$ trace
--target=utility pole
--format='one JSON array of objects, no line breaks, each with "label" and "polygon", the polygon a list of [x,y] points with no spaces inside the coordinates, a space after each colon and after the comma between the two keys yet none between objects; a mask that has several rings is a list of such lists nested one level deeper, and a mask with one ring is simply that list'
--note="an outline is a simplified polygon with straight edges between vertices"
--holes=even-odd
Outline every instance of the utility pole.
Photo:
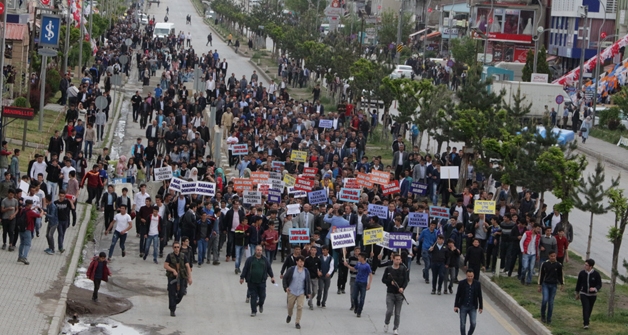
[{"label": "utility pole", "polygon": [[80,33],[79,48],[79,61],[78,63],[79,81],[82,77],[82,69],[83,65],[82,62],[83,50],[84,38],[83,21],[84,13],[84,9],[81,5],[80,13],[79,26]]},{"label": "utility pole", "polygon": [[[7,28],[6,24],[7,20],[7,13],[8,9],[6,5],[8,1],[2,0],[1,2],[3,6],[4,10],[2,14],[2,20],[3,24],[2,35],[1,34],[2,39],[0,47],[0,69],[4,68],[4,57],[6,45],[6,32]],[[4,80],[0,80],[0,140],[4,140],[4,131],[3,127],[4,125],[4,121],[2,117],[4,103],[3,105]]]},{"label": "utility pole", "polygon": [[587,25],[588,11],[588,6],[587,5],[583,6],[580,6],[579,11],[580,17],[583,21],[582,41],[581,48],[580,62],[579,75],[579,80],[578,91],[582,91],[584,71],[585,53],[587,45],[587,41],[588,29]]},{"label": "utility pole", "polygon": [[70,6],[68,4],[66,10],[67,11],[66,20],[66,31],[65,38],[64,51],[65,51],[63,67],[63,74],[64,76],[66,72],[67,74],[68,64],[68,59],[70,42],[71,24]]},{"label": "utility pole", "polygon": [[90,0],[90,4],[89,21],[89,37],[90,47],[90,51],[92,51],[91,43],[93,39],[92,34],[93,16],[93,2],[94,1]]},{"label": "utility pole", "polygon": [[[397,33],[397,37],[396,46],[397,46],[401,45],[401,41],[402,37],[401,36],[402,32],[402,28],[403,12],[404,8],[405,0],[401,0],[401,7],[399,11],[398,24]],[[396,64],[400,64],[400,52],[396,50],[395,57],[395,62]]]}]

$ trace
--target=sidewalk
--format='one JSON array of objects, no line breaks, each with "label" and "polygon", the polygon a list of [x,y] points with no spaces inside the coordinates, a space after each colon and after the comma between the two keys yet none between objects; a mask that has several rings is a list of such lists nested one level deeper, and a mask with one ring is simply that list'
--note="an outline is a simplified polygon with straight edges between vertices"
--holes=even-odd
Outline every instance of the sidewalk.
[{"label": "sidewalk", "polygon": [[615,165],[621,169],[628,170],[628,150],[599,139],[590,136],[584,145],[579,138],[578,146],[578,150],[595,158],[599,158],[603,161]]}]

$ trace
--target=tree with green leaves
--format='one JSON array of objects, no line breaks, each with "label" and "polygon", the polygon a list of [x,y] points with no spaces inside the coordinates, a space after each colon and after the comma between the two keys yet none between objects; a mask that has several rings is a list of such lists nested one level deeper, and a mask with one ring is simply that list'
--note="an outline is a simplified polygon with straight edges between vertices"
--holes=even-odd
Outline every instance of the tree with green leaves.
[{"label": "tree with green leaves", "polygon": [[417,81],[406,78],[392,79],[386,76],[382,81],[382,85],[388,86],[394,98],[398,104],[398,115],[392,116],[394,121],[403,124],[414,121],[415,118],[418,114],[417,109],[419,108],[421,98],[430,93],[433,92],[433,85],[427,80]]},{"label": "tree with green leaves", "polygon": [[350,88],[352,91],[356,101],[360,102],[363,95],[367,102],[367,106],[369,106],[372,99],[377,97],[377,95],[381,80],[386,76],[386,71],[382,65],[376,62],[364,58],[360,58],[350,65],[350,74],[353,78]]},{"label": "tree with green leaves", "polygon": [[[451,53],[457,64],[466,64],[467,66],[476,65],[477,56],[477,49],[476,45],[477,41],[468,36],[465,36],[461,38],[456,38],[451,40]],[[462,73],[462,66],[459,66],[460,71],[456,71],[457,75]]]},{"label": "tree with green leaves", "polygon": [[[389,44],[397,42],[397,38],[399,14],[389,10],[381,13],[381,24],[379,25],[378,36],[378,40],[379,44],[387,47]],[[414,25],[411,21],[411,12],[405,11],[403,15],[401,40],[404,44],[408,37],[413,31]]]},{"label": "tree with green leaves", "polygon": [[615,307],[615,294],[618,275],[619,254],[624,234],[628,225],[628,200],[624,195],[624,189],[613,188],[608,191],[608,196],[610,204],[610,209],[615,213],[615,220],[614,225],[609,228],[609,232],[607,236],[613,245],[611,276],[611,281],[609,289],[608,314],[609,317],[614,317]]},{"label": "tree with green leaves", "polygon": [[[535,51],[531,48],[526,55],[526,62],[522,70],[522,81],[529,82],[531,81],[531,77],[534,69],[534,59]],[[551,71],[547,62],[547,53],[544,46],[541,46],[538,51],[537,60],[537,73],[543,73],[548,74],[548,78],[551,78]]]},{"label": "tree with green leaves", "polygon": [[573,232],[569,219],[570,212],[575,206],[574,194],[580,185],[581,177],[582,173],[588,164],[585,156],[573,153],[576,147],[575,143],[564,151],[559,147],[554,146],[542,153],[537,160],[538,165],[540,170],[551,175],[552,183],[552,192],[560,201],[555,207],[562,215],[561,223],[569,237],[572,236]]},{"label": "tree with green leaves", "polygon": [[[604,167],[600,161],[598,160],[594,173],[589,175],[586,181],[582,178],[581,178],[576,192],[574,193],[575,197],[575,207],[586,212],[590,212],[590,216],[589,233],[587,242],[586,259],[590,258],[590,254],[593,226],[593,221],[594,215],[599,215],[607,213],[610,208],[604,201],[610,189],[615,188],[619,186],[619,177],[611,181],[611,185],[607,187],[604,187],[605,177]],[[581,193],[584,197],[584,199],[580,197]]]}]

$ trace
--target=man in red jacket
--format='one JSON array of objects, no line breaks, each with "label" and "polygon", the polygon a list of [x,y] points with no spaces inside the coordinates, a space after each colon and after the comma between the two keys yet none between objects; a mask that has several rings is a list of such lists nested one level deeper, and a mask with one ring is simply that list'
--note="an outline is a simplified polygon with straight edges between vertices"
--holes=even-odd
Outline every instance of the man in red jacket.
[{"label": "man in red jacket", "polygon": [[83,178],[81,182],[80,188],[84,188],[86,179],[87,181],[88,198],[86,202],[91,204],[93,199],[98,197],[98,190],[102,189],[103,185],[100,177],[99,166],[96,164],[94,164],[92,170],[87,172]]},{"label": "man in red jacket", "polygon": [[[20,240],[18,262],[22,262],[26,265],[30,265],[27,258],[31,245],[33,234],[35,230],[35,219],[41,217],[40,213],[32,210],[33,202],[30,198],[25,201],[25,208],[17,215],[18,221],[17,220],[18,225]],[[25,215],[26,224],[26,228],[23,232],[19,224],[20,223],[19,219],[21,215]]]},{"label": "man in red jacket", "polygon": [[100,287],[101,281],[107,282],[109,277],[112,275],[107,265],[107,254],[101,251],[98,257],[94,257],[88,268],[87,273],[87,277],[94,282],[94,288],[92,298],[93,302],[98,302],[98,292]]},{"label": "man in red jacket", "polygon": [[530,285],[532,277],[532,273],[536,262],[539,258],[539,254],[538,249],[539,247],[541,227],[539,224],[535,224],[533,230],[524,233],[520,241],[520,247],[522,254],[522,270],[520,278],[521,283],[525,285]]}]

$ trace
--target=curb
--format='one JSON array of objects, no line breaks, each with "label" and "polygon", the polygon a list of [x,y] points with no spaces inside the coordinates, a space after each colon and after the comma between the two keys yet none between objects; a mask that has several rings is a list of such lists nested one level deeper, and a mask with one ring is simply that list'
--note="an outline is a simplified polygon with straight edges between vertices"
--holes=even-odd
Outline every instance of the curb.
[{"label": "curb", "polygon": [[[85,218],[81,224],[77,239],[74,246],[75,246],[65,278],[64,285],[53,317],[52,318],[48,332],[48,335],[58,335],[63,325],[67,307],[67,299],[69,290],[73,282],[83,248],[82,247],[82,241],[84,240],[91,215],[87,215],[91,212],[91,205],[87,204],[82,206],[83,210],[82,214],[85,214]],[[81,247],[77,248],[78,242],[81,242]]]},{"label": "curb", "polygon": [[614,165],[622,169],[627,170],[628,170],[628,164],[626,164],[626,163],[616,159],[612,156],[610,156],[604,155],[598,152],[591,148],[582,146],[579,145],[576,150],[577,150],[585,154],[599,159],[604,162]]},{"label": "curb", "polygon": [[543,324],[533,317],[531,313],[521,306],[508,294],[503,290],[486,275],[482,275],[480,278],[480,282],[485,290],[494,295],[496,299],[506,306],[509,312],[511,313],[525,324],[534,334],[551,335],[551,331],[543,325]]}]

